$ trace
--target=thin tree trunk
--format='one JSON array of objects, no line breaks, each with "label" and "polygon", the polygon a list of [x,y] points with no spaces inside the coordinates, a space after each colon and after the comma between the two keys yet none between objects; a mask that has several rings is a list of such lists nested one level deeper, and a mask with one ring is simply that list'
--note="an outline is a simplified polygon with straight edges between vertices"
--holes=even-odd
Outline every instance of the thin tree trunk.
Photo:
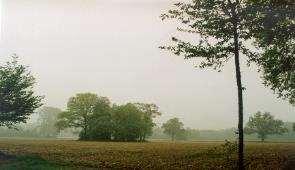
[{"label": "thin tree trunk", "polygon": [[244,128],[243,123],[244,119],[243,110],[243,90],[241,76],[240,62],[239,49],[239,37],[237,29],[235,29],[234,37],[235,49],[235,62],[236,72],[236,76],[238,91],[238,96],[239,114],[238,113],[239,119],[238,127],[239,131],[239,158],[238,167],[240,170],[244,169]]},{"label": "thin tree trunk", "polygon": [[264,142],[266,137],[264,136],[266,135],[262,135],[261,138],[261,142]]},{"label": "thin tree trunk", "polygon": [[244,144],[243,115],[243,89],[241,77],[240,63],[239,44],[239,38],[238,27],[239,19],[236,10],[236,4],[232,4],[230,0],[229,1],[232,7],[231,10],[233,16],[234,36],[234,57],[235,61],[236,79],[238,91],[238,136],[239,134],[238,141],[238,169],[240,170],[244,170]]},{"label": "thin tree trunk", "polygon": [[[238,155],[239,159],[238,166],[239,170],[243,170],[244,168],[244,142],[243,117],[243,89],[241,79],[240,63],[239,56],[239,51],[237,52],[235,52],[235,62],[236,72],[236,76],[238,91],[238,110],[239,108],[238,115],[239,118],[238,123],[238,133],[239,137],[238,146]],[[235,48],[239,49],[238,40],[238,35],[236,31],[235,36]]]}]

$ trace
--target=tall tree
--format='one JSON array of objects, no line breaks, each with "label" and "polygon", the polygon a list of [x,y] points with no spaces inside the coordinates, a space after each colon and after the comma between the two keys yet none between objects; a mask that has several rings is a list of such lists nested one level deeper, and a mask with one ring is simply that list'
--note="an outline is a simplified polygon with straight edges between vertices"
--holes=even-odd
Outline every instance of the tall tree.
[{"label": "tall tree", "polygon": [[18,62],[18,57],[14,56],[11,61],[6,62],[5,64],[0,66],[0,126],[13,127],[14,124],[19,123],[25,123],[29,116],[33,113],[35,109],[39,108],[42,104],[41,103],[42,97],[34,94],[33,87],[35,83],[35,78],[31,74],[26,66],[23,65]]},{"label": "tall tree", "polygon": [[184,126],[182,122],[177,118],[174,118],[167,121],[167,122],[162,125],[163,130],[164,128],[164,133],[170,136],[172,141],[174,141],[179,134],[184,132],[184,127],[182,126]]},{"label": "tall tree", "polygon": [[106,114],[101,112],[109,112],[105,109],[109,109],[110,105],[110,103],[108,99],[104,97],[100,97],[95,94],[89,93],[80,93],[75,96],[70,98],[67,105],[67,110],[64,112],[60,113],[58,117],[58,121],[56,125],[61,129],[70,128],[79,128],[81,129],[80,136],[81,139],[88,139],[88,136],[90,131],[90,127],[93,123],[94,118],[97,118],[97,114]]},{"label": "tall tree", "polygon": [[161,115],[161,113],[159,110],[158,106],[154,104],[140,103],[135,103],[134,105],[140,110],[142,114],[141,115],[141,126],[140,141],[145,141],[147,136],[151,135],[153,131],[153,126],[154,128],[155,124],[153,121],[154,118]]},{"label": "tall tree", "polygon": [[[179,31],[191,34],[196,34],[197,39],[190,41],[182,40],[175,37],[171,37],[174,44],[160,47],[160,48],[172,51],[175,55],[183,55],[185,59],[190,59],[197,58],[199,62],[199,67],[204,68],[209,67],[220,71],[222,66],[232,57],[234,57],[238,98],[238,136],[239,134],[238,151],[239,158],[238,169],[244,169],[243,157],[244,149],[243,114],[243,92],[244,88],[242,84],[240,65],[240,55],[243,54],[245,59],[248,63],[255,62],[261,65],[262,69],[266,69],[264,62],[266,62],[272,66],[278,64],[269,59],[269,51],[265,39],[265,35],[268,34],[267,27],[261,27],[264,22],[277,18],[275,15],[266,15],[266,12],[271,12],[274,10],[265,4],[277,4],[281,1],[267,0],[191,0],[193,1],[176,3],[173,9],[169,10],[166,14],[161,15],[162,19],[175,19],[181,22],[181,26],[177,29]],[[280,32],[288,32],[288,28],[290,29],[294,28],[294,21],[288,22],[291,27],[278,27]],[[274,37],[267,36],[272,40],[281,35],[277,35]],[[288,17],[284,17],[282,21],[287,22]],[[266,78],[266,85],[269,80]],[[283,62],[279,60],[279,65]],[[261,60],[264,55],[265,59]],[[264,16],[268,16],[267,20]],[[290,42],[294,42],[292,39]],[[276,80],[271,78],[270,80]]]},{"label": "tall tree", "polygon": [[284,126],[284,122],[280,120],[274,118],[271,114],[266,112],[266,113],[257,112],[257,113],[249,118],[249,122],[247,124],[245,128],[245,133],[250,134],[258,134],[258,138],[260,138],[262,142],[266,139],[268,135],[281,134],[282,134],[288,131],[289,130],[285,127]]},{"label": "tall tree", "polygon": [[37,113],[39,117],[37,122],[38,124],[37,129],[40,136],[45,137],[55,137],[58,135],[59,131],[57,127],[55,125],[57,121],[58,116],[62,111],[61,109],[52,107],[42,107]]}]

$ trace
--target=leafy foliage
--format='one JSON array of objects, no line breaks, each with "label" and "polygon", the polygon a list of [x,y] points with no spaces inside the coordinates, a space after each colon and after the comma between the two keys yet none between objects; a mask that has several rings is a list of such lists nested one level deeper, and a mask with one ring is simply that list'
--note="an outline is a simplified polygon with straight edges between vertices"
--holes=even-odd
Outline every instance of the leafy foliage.
[{"label": "leafy foliage", "polygon": [[114,106],[114,111],[112,115],[113,122],[115,126],[114,127],[114,139],[118,141],[134,141],[140,137],[141,133],[141,113],[139,109],[134,105],[130,103],[128,103],[128,104],[120,106]]},{"label": "leafy foliage", "polygon": [[[241,15],[244,9],[238,2],[232,3],[230,1],[212,0],[193,0],[192,2],[186,3],[182,2],[175,4],[175,8],[162,15],[162,19],[174,19],[179,20],[182,24],[182,26],[178,28],[178,31],[185,32],[191,34],[196,34],[197,43],[187,41],[174,37],[171,38],[175,45],[163,46],[160,48],[169,50],[178,55],[184,55],[185,59],[197,58],[201,60],[199,64],[200,68],[211,67],[215,69],[220,69],[235,53],[233,40],[234,36],[235,25],[238,24],[239,34],[244,41],[239,42],[240,47],[239,50],[244,54],[250,57],[249,62],[255,53],[250,51],[243,42],[251,38],[244,29],[246,23]],[[237,22],[233,15],[233,10],[239,14],[239,21]]]},{"label": "leafy foliage", "polygon": [[274,118],[271,114],[266,112],[266,113],[257,112],[254,116],[250,117],[246,127],[245,126],[245,131],[248,135],[249,134],[257,133],[259,138],[263,141],[267,138],[267,135],[280,134],[282,134],[288,131],[284,126],[284,125],[283,121],[275,119]]},{"label": "leafy foliage", "polygon": [[68,102],[67,109],[66,111],[59,114],[58,119],[56,126],[61,129],[70,128],[81,128],[80,137],[81,139],[88,140],[101,139],[105,140],[110,139],[111,132],[110,111],[111,108],[109,99],[105,97],[99,97],[95,94],[89,93],[78,93],[75,97],[71,97]]},{"label": "leafy foliage", "polygon": [[38,118],[38,125],[36,128],[41,138],[42,137],[48,138],[57,137],[59,130],[55,125],[57,121],[58,114],[62,112],[62,110],[58,108],[50,107],[42,107],[37,113],[39,117]]},{"label": "leafy foliage", "polygon": [[[290,1],[285,1],[263,0],[258,1],[250,0],[231,1],[215,0],[193,0],[189,2],[180,2],[175,4],[174,8],[170,10],[165,14],[160,15],[162,19],[174,19],[179,21],[182,25],[177,29],[178,31],[196,35],[197,40],[189,41],[182,40],[172,36],[172,41],[175,45],[163,46],[159,48],[170,50],[177,55],[184,55],[185,59],[197,58],[201,60],[199,64],[200,68],[211,67],[215,69],[220,69],[236,51],[235,51],[233,42],[235,27],[237,27],[240,40],[238,51],[248,57],[248,63],[254,62],[259,63],[263,69],[269,68],[264,64],[270,64],[281,68],[278,70],[289,69],[295,69],[290,65],[279,66],[282,64],[286,64],[293,60],[294,56],[294,38],[295,34],[294,17],[294,3]],[[284,61],[277,58],[271,60],[272,56],[268,56],[273,52],[277,52]],[[287,54],[289,56],[283,56]],[[270,61],[275,61],[276,63]]]},{"label": "leafy foliage", "polygon": [[90,118],[88,124],[88,129],[82,129],[87,131],[85,133],[84,131],[80,134],[80,138],[84,140],[110,140],[111,138],[113,128],[113,124],[111,118],[112,109],[111,107],[111,103],[109,99],[105,97],[99,97],[96,104],[95,105],[94,110],[94,114],[90,116]]},{"label": "leafy foliage", "polygon": [[29,116],[33,113],[35,109],[39,108],[42,104],[41,103],[42,97],[34,94],[33,87],[35,83],[35,79],[28,70],[28,67],[21,65],[18,61],[18,59],[15,55],[12,60],[1,66],[0,67],[0,126],[4,126],[11,127],[17,123],[25,123]]},{"label": "leafy foliage", "polygon": [[159,110],[158,106],[152,103],[153,104],[141,103],[135,103],[134,105],[138,108],[141,113],[141,122],[140,135],[139,140],[141,141],[145,141],[148,136],[152,135],[153,131],[153,126],[154,128],[155,124],[153,121],[153,118],[157,118],[156,117],[161,115],[162,114]]},{"label": "leafy foliage", "polygon": [[[238,122],[239,148],[239,160],[238,165],[239,169],[243,169],[243,151],[244,146],[243,142],[244,138],[243,125],[243,91],[244,89],[241,78],[240,61],[240,54],[243,54],[244,58],[249,64],[253,62],[259,65],[263,72],[264,84],[279,94],[279,97],[288,98],[292,104],[295,100],[294,89],[294,71],[295,67],[293,67],[294,59],[294,2],[287,0],[282,1],[272,0],[192,0],[188,2],[180,2],[175,4],[173,9],[169,10],[166,14],[161,15],[162,19],[171,19],[179,21],[181,25],[177,30],[189,34],[195,34],[195,37],[188,40],[172,37],[172,45],[164,46],[159,48],[168,50],[175,54],[184,56],[184,59],[197,59],[198,63],[197,66],[201,68],[212,68],[221,71],[222,66],[234,56],[238,94],[239,118]],[[279,14],[278,7],[284,10]]]},{"label": "leafy foliage", "polygon": [[114,125],[114,132],[113,136],[115,140],[124,141],[134,141],[136,140],[141,141],[145,141],[147,137],[151,135],[152,134],[152,130],[155,125],[153,122],[153,118],[154,118],[159,115],[161,115],[158,108],[155,104],[135,103],[128,103],[125,105],[117,106],[115,105],[113,109],[114,109],[112,116],[112,118]]},{"label": "leafy foliage", "polygon": [[108,141],[113,139],[117,141],[137,141],[135,140],[144,141],[147,136],[151,135],[153,126],[154,126],[153,119],[157,116],[161,114],[158,108],[155,104],[133,103],[129,103],[125,105],[115,105],[111,106],[111,103],[109,99],[105,97],[99,97],[95,94],[89,93],[83,93],[78,95],[69,99],[67,111],[60,113],[58,117],[58,121],[55,125],[61,129],[72,128],[81,128],[80,135],[79,135],[81,140],[101,140]]},{"label": "leafy foliage", "polygon": [[167,121],[167,122],[162,125],[163,130],[164,128],[164,133],[170,136],[173,142],[176,138],[176,137],[184,133],[185,133],[185,129],[184,129],[182,121],[181,123],[178,118],[174,118]]},{"label": "leafy foliage", "polygon": [[255,39],[258,47],[264,51],[261,55],[257,62],[260,68],[263,72],[263,76],[264,84],[272,89],[280,98],[287,99],[292,103],[295,103],[295,55],[295,3],[290,0],[274,1],[276,0],[265,0],[258,3],[254,1],[249,1],[253,4],[260,5],[253,10],[251,15],[248,15],[248,19],[252,27],[248,27],[251,34]]}]

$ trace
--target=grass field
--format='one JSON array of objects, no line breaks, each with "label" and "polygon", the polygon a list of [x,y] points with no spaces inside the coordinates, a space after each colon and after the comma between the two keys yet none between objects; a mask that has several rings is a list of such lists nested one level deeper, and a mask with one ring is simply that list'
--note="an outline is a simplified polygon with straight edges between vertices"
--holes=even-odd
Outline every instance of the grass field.
[{"label": "grass field", "polygon": [[[162,142],[133,143],[95,142],[66,141],[56,140],[32,140],[0,139],[0,150],[5,153],[11,155],[11,159],[0,161],[1,164],[0,169],[233,169],[233,166],[236,161],[236,155],[223,149],[222,142],[184,142],[180,143]],[[246,144],[246,159],[247,169],[283,169],[284,165],[290,167],[293,161],[295,150],[295,143],[256,143],[252,142]]]}]

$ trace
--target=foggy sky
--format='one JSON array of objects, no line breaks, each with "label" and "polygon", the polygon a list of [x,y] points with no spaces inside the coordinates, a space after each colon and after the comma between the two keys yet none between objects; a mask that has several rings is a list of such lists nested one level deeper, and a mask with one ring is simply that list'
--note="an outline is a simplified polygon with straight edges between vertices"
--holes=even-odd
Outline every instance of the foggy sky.
[{"label": "foggy sky", "polygon": [[[164,44],[176,33],[176,25],[171,22],[162,22],[158,16],[173,4],[171,0],[36,0],[2,0],[1,14],[2,18],[0,55],[2,63],[10,54],[17,53],[21,58],[22,62],[30,67],[37,80],[36,90],[38,94],[45,95],[45,105],[65,108],[68,98],[80,92],[93,92],[110,98],[114,103],[139,102],[152,102],[157,104],[163,113],[158,122],[162,122],[174,117],[178,117],[184,122],[185,126],[202,129],[225,128],[236,126],[237,118],[237,94],[234,71],[232,62],[228,63],[221,73],[211,70],[202,70],[194,68],[191,63],[184,61],[181,57],[173,56],[168,52],[162,51],[157,47]],[[292,107],[286,102],[280,100],[268,89],[263,86],[255,67],[242,67],[244,85],[247,89],[245,93],[245,119],[247,120],[249,115],[257,111],[268,111],[284,121],[295,121],[294,107]]]}]

